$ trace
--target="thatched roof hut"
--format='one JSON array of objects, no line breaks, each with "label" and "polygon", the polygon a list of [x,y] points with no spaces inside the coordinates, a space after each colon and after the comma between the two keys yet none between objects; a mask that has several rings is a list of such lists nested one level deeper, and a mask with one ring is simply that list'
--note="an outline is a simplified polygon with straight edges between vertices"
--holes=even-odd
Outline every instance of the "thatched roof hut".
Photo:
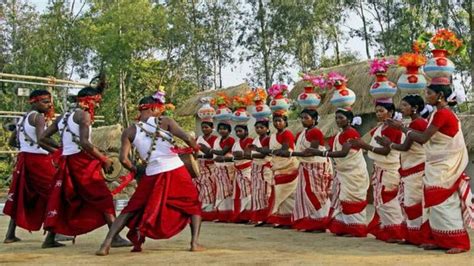
[{"label": "thatched roof hut", "polygon": [[118,152],[120,148],[121,144],[121,140],[120,140],[123,128],[120,124],[115,124],[117,125],[104,126],[93,128],[92,137],[92,143],[100,149],[104,151],[114,152]]},{"label": "thatched roof hut", "polygon": [[251,90],[251,89],[247,83],[243,83],[239,85],[217,90],[210,90],[202,92],[197,93],[197,94],[190,98],[184,103],[180,106],[177,107],[175,113],[179,116],[192,116],[196,115],[197,111],[201,106],[200,99],[203,97],[213,97],[219,92],[223,92],[232,97],[233,96],[241,95]]},{"label": "thatched roof hut", "polygon": [[[316,72],[312,73],[313,74],[327,73],[335,71],[345,75],[348,79],[347,87],[354,91],[356,95],[356,101],[352,107],[355,114],[358,115],[372,113],[374,112],[373,98],[369,95],[369,90],[371,86],[375,81],[375,76],[369,74],[370,68],[370,61],[363,61],[361,62],[353,63],[327,68],[320,69]],[[323,101],[317,111],[322,115],[331,114],[335,112],[336,108],[330,104],[329,100],[332,98],[333,90],[320,92]],[[387,75],[389,80],[396,82],[401,74],[404,72],[404,68],[400,67],[391,67],[388,71]],[[299,94],[302,93],[305,86],[305,82],[299,80],[291,91],[289,97],[292,99],[296,99]],[[400,92],[398,91],[394,98],[394,102],[399,102],[400,98]]]}]

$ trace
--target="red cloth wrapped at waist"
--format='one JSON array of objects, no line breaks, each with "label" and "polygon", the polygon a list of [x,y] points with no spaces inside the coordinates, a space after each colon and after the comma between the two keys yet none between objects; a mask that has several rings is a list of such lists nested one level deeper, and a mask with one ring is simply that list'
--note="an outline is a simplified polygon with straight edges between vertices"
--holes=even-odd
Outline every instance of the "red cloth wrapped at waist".
[{"label": "red cloth wrapped at waist", "polygon": [[46,211],[46,207],[54,179],[56,169],[53,165],[53,157],[49,154],[40,154],[21,152],[18,155],[8,196],[3,212],[7,215],[11,216],[18,226],[29,231],[36,231],[40,229],[45,217]]},{"label": "red cloth wrapped at waist", "polygon": [[125,209],[121,213],[136,213],[128,224],[130,231],[126,236],[132,241],[136,247],[140,246],[144,241],[145,237],[156,239],[163,239],[172,237],[178,233],[189,223],[191,215],[201,215],[201,203],[199,202],[197,190],[186,168],[183,166],[176,169],[158,174],[153,176],[146,176],[141,179],[136,190]]}]

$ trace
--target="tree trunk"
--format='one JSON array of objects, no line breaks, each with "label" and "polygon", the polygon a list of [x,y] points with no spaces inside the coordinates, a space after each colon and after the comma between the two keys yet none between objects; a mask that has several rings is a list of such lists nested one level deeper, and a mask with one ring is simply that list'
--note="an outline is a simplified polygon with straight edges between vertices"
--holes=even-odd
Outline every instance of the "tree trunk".
[{"label": "tree trunk", "polygon": [[338,39],[338,35],[337,28],[333,29],[335,30],[334,32],[335,50],[336,60],[336,64],[339,65],[341,64],[340,57],[340,52]]},{"label": "tree trunk", "polygon": [[265,88],[269,88],[271,85],[272,81],[270,75],[269,63],[268,54],[268,50],[266,36],[265,14],[264,3],[263,5],[263,0],[259,0],[258,5],[259,3],[257,18],[258,22],[259,20],[260,28],[260,34],[261,42],[260,49],[262,53],[263,57],[263,63],[265,79]]},{"label": "tree trunk", "polygon": [[217,44],[219,57],[218,58],[218,68],[219,84],[219,88],[223,88],[222,79],[222,57],[221,52],[220,45],[219,43]]},{"label": "tree trunk", "polygon": [[196,29],[197,25],[196,15],[195,0],[191,0],[192,9],[192,13],[193,33],[192,42],[194,58],[194,62],[196,74],[196,80],[198,88],[198,90],[202,90],[201,77],[199,62],[199,58],[197,40],[196,41],[197,33]]},{"label": "tree trunk", "polygon": [[363,7],[362,0],[359,0],[359,4],[361,13],[361,17],[363,24],[364,38],[365,42],[366,54],[368,59],[371,59],[369,45],[370,47],[370,42],[367,30],[367,25]]},{"label": "tree trunk", "polygon": [[376,19],[379,25],[381,33],[383,46],[384,46],[384,54],[387,55],[388,53],[388,46],[385,34],[385,30],[383,24],[383,20],[378,9],[377,5],[374,0],[372,3],[374,10],[376,13]]},{"label": "tree trunk", "polygon": [[122,73],[122,80],[121,80],[123,91],[123,112],[124,126],[126,129],[129,125],[128,107],[128,103],[127,98],[128,100],[128,94],[127,87],[125,83],[126,77],[127,77],[127,73]]},{"label": "tree trunk", "polygon": [[119,120],[120,124],[124,125],[124,95],[123,91],[124,91],[122,79],[122,71],[120,68],[119,73],[119,110],[120,108],[119,116]]}]

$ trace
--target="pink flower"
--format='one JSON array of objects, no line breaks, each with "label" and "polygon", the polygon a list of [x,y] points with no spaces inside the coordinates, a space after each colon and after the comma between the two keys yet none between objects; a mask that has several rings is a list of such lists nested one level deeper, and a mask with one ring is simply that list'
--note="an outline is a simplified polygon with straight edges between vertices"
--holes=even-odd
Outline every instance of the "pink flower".
[{"label": "pink flower", "polygon": [[344,83],[348,81],[348,79],[343,75],[337,72],[331,72],[326,76],[328,77],[328,81],[327,82],[328,86],[342,85]]},{"label": "pink flower", "polygon": [[370,69],[370,74],[374,75],[378,73],[382,73],[387,72],[388,69],[390,65],[394,64],[394,60],[390,59],[388,60],[384,58],[381,59],[375,59],[371,62]]},{"label": "pink flower", "polygon": [[268,92],[268,94],[274,97],[280,94],[282,94],[286,91],[288,90],[288,86],[284,84],[274,84],[267,90]]},{"label": "pink flower", "polygon": [[322,75],[315,76],[308,74],[303,74],[302,76],[303,80],[310,83],[315,87],[317,87],[323,89],[328,87],[328,83],[324,76],[324,75],[320,74]]}]

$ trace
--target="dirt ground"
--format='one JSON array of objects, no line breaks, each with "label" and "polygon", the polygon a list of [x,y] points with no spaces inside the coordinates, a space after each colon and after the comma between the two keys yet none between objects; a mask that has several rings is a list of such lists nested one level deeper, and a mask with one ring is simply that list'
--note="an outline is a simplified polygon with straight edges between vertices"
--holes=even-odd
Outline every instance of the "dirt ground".
[{"label": "dirt ground", "polygon": [[[49,249],[40,249],[43,234],[37,231],[32,234],[20,229],[18,235],[23,241],[11,244],[0,244],[0,265],[19,264],[87,264],[91,265],[102,264],[124,265],[129,264],[174,264],[187,265],[216,264],[224,265],[247,264],[270,265],[348,265],[454,265],[474,265],[474,251],[457,255],[446,255],[441,251],[424,251],[416,247],[405,245],[383,243],[371,237],[363,239],[336,237],[327,233],[305,233],[287,230],[268,228],[258,228],[248,225],[213,223],[203,223],[201,242],[208,249],[204,252],[194,253],[187,251],[190,234],[189,228],[170,240],[163,240],[159,241],[147,240],[142,253],[130,253],[128,248],[122,248],[112,249],[110,255],[106,257],[98,257],[93,254],[99,246],[106,233],[106,226],[91,233],[78,237],[74,246],[70,241],[65,248]],[[0,233],[2,238],[10,218],[4,216],[0,216]]]}]

